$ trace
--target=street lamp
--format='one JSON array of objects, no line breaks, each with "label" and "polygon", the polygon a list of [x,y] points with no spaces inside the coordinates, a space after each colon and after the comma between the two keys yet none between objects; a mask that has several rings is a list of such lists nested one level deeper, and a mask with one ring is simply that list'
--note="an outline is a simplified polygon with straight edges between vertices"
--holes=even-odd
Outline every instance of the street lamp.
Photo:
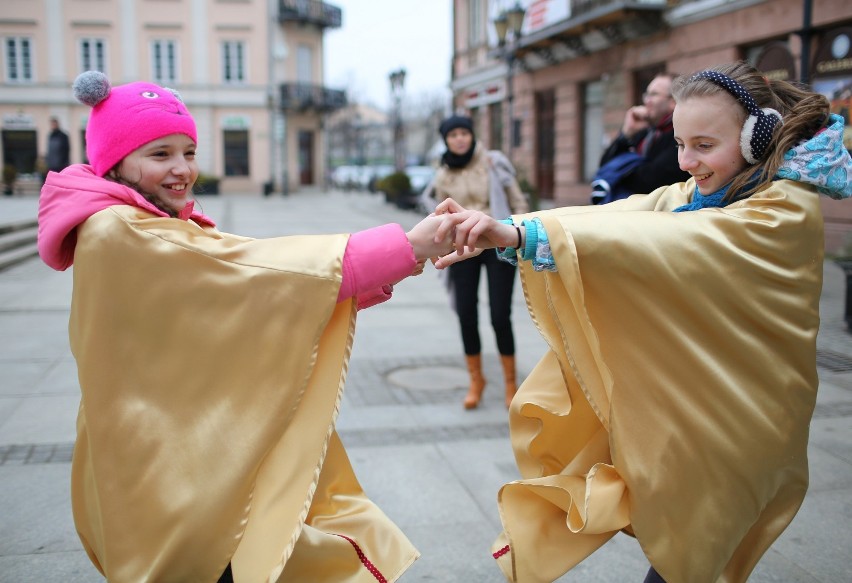
[{"label": "street lamp", "polygon": [[[520,38],[526,10],[517,1],[512,8],[500,12],[493,22],[499,45],[501,49],[501,58],[507,62],[507,78],[506,83],[509,136],[509,149],[513,148],[516,142],[513,114],[513,85],[512,81],[514,66],[516,59],[515,55]],[[508,32],[511,32],[511,43],[507,42]]]},{"label": "street lamp", "polygon": [[401,68],[390,73],[389,77],[392,95],[394,99],[394,130],[393,135],[394,157],[394,165],[396,171],[401,172],[405,169],[406,161],[401,105],[401,101],[406,73],[405,69]]}]

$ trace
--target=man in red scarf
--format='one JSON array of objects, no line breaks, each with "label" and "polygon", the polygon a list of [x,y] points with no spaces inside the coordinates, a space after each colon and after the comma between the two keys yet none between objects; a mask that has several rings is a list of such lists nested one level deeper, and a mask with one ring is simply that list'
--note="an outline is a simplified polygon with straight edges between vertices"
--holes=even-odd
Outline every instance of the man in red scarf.
[{"label": "man in red scarf", "polygon": [[[617,157],[627,154],[639,154],[643,159],[631,165],[629,171],[618,178],[617,184],[610,184],[611,190],[621,192],[619,199],[635,193],[647,194],[659,187],[685,181],[689,178],[688,174],[680,170],[677,159],[677,148],[673,137],[672,118],[675,103],[671,95],[671,85],[675,75],[668,73],[659,73],[649,84],[643,96],[643,104],[631,107],[626,113],[621,131],[602,156],[600,165],[603,166]],[[596,200],[593,195],[593,203],[603,202],[600,198]]]}]

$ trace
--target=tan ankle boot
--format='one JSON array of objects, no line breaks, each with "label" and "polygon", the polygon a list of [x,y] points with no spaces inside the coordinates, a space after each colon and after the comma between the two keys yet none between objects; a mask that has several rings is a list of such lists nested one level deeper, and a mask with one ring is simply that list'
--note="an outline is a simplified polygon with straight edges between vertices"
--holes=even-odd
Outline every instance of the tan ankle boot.
[{"label": "tan ankle boot", "polygon": [[505,382],[505,404],[508,409],[517,391],[516,378],[516,359],[514,355],[501,355],[501,362],[504,374]]},{"label": "tan ankle boot", "polygon": [[464,400],[464,405],[465,409],[472,409],[477,407],[481,399],[485,384],[485,379],[482,373],[482,365],[481,354],[475,355],[465,355],[468,370],[470,377],[470,385],[468,393]]}]

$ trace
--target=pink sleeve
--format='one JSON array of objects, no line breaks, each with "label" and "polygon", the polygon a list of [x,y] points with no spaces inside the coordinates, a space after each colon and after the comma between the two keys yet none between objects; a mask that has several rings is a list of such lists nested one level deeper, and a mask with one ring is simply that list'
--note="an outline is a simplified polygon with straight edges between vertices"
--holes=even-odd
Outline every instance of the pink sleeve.
[{"label": "pink sleeve", "polygon": [[392,285],[410,275],[416,263],[412,247],[401,226],[397,224],[388,224],[382,226],[354,233],[349,238],[343,260],[342,281],[338,297],[338,303],[357,295],[359,309],[366,308],[391,298]]}]

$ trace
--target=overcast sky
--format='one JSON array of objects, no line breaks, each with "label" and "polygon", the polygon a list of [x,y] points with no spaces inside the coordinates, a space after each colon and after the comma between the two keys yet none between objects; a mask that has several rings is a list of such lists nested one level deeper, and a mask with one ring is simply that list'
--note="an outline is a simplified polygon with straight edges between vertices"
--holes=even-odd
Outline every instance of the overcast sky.
[{"label": "overcast sky", "polygon": [[325,35],[325,83],[329,88],[346,90],[350,101],[367,102],[386,109],[390,101],[389,73],[402,67],[406,70],[404,90],[407,96],[446,90],[450,79],[452,2],[445,0],[328,0],[330,4],[342,9],[342,27],[338,29],[327,29]]}]

